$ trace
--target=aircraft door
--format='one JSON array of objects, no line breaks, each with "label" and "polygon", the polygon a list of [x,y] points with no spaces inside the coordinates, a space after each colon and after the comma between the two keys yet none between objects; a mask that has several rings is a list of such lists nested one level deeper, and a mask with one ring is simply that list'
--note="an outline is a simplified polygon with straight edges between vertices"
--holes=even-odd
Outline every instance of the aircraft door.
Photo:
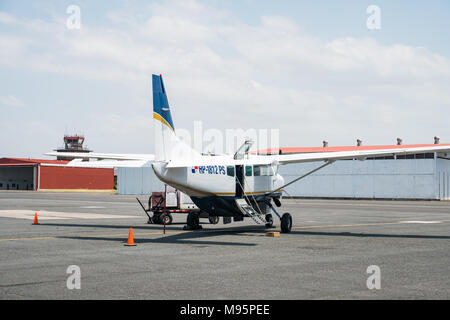
[{"label": "aircraft door", "polygon": [[237,165],[235,166],[236,176],[236,196],[237,198],[241,198],[243,197],[244,189],[244,179],[243,175],[244,175],[243,165]]}]

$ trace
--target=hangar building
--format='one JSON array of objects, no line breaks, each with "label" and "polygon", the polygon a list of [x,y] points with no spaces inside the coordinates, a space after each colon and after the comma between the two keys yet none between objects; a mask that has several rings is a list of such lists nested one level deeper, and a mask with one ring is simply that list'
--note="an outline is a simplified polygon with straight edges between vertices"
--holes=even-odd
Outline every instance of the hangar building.
[{"label": "hangar building", "polygon": [[[450,160],[437,158],[427,159],[386,159],[359,161],[355,160],[338,161],[285,188],[287,194],[293,197],[369,199],[418,199],[441,200],[450,200],[449,180],[450,176]],[[313,163],[302,163],[280,166],[279,173],[284,177],[286,182],[291,181],[324,163],[311,162]]]},{"label": "hangar building", "polygon": [[58,189],[80,189],[103,190],[112,190],[114,187],[114,169],[110,168],[87,168],[66,166],[69,161],[13,158],[0,158],[0,190],[35,190]]},{"label": "hangar building", "polygon": [[151,166],[146,166],[142,167],[120,167],[116,168],[117,182],[117,190],[118,194],[134,194],[139,195],[150,194],[154,191],[160,191],[164,190],[164,183],[159,180],[155,174]]}]

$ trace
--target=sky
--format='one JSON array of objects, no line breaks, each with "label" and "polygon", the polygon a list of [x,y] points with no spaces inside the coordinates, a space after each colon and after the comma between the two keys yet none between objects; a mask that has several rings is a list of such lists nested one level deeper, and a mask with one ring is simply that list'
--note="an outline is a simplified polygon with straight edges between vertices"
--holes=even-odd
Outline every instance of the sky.
[{"label": "sky", "polygon": [[[151,74],[162,74],[171,107],[175,128],[194,131],[194,121],[202,121],[203,130],[213,129],[223,133],[228,129],[279,130],[279,144],[286,147],[321,146],[326,139],[330,146],[355,145],[358,137],[366,145],[395,144],[398,136],[406,143],[432,143],[434,135],[441,136],[441,142],[450,143],[450,1],[363,1],[259,1],[179,0],[157,1],[59,1],[0,0],[0,157],[23,157],[46,158],[43,154],[63,145],[63,134],[84,134],[87,147],[97,152],[132,153],[153,153]],[[379,29],[368,28],[373,12],[366,12],[372,4],[379,8]],[[69,28],[74,13],[67,9],[74,5],[80,9],[80,29]]]}]

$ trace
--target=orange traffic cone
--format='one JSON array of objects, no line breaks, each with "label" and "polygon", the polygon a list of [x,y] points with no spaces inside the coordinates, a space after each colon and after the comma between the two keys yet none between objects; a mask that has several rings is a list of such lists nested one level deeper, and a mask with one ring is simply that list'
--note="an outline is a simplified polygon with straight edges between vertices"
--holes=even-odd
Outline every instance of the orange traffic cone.
[{"label": "orange traffic cone", "polygon": [[35,212],[34,221],[33,220],[33,225],[38,225],[39,224],[38,219],[37,212]]},{"label": "orange traffic cone", "polygon": [[129,230],[129,234],[127,242],[125,245],[126,246],[136,246],[136,244],[134,242],[133,235],[133,231],[131,227]]}]

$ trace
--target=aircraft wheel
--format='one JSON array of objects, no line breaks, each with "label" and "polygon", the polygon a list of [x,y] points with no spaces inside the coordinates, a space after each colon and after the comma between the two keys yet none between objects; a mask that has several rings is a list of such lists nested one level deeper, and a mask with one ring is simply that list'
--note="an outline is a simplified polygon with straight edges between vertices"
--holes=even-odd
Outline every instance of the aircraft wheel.
[{"label": "aircraft wheel", "polygon": [[266,222],[265,226],[267,227],[265,228],[272,228],[273,226],[273,218],[271,214],[266,214],[265,218]]},{"label": "aircraft wheel", "polygon": [[152,216],[152,220],[154,224],[160,224],[161,222],[160,218],[160,214],[155,214]]},{"label": "aircraft wheel", "polygon": [[212,224],[216,224],[219,222],[220,218],[217,216],[211,216],[208,218],[210,223]]},{"label": "aircraft wheel", "polygon": [[281,205],[281,203],[279,199],[277,198],[273,198],[273,201],[277,207],[280,207]]},{"label": "aircraft wheel", "polygon": [[194,213],[189,213],[187,217],[187,227],[186,229],[190,230],[194,230],[201,229],[200,223],[199,222],[199,218],[198,214]]},{"label": "aircraft wheel", "polygon": [[288,213],[284,213],[281,218],[281,229],[282,233],[288,233],[291,231],[292,225],[292,218],[290,214]]}]

